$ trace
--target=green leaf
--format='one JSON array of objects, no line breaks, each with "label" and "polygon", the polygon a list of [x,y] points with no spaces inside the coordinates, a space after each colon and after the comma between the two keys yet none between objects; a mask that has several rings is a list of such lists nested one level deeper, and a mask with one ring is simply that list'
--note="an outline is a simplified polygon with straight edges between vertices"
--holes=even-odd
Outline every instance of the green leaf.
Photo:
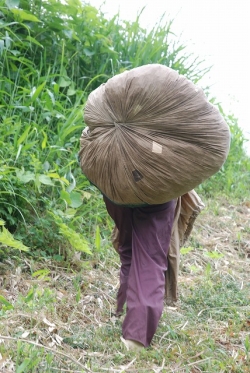
[{"label": "green leaf", "polygon": [[48,173],[48,176],[55,179],[61,179],[60,175],[59,174],[55,172],[50,172],[52,173]]},{"label": "green leaf", "polygon": [[42,44],[40,44],[37,40],[32,37],[28,35],[26,38],[26,40],[30,41],[32,43],[37,45],[42,48],[44,48]]},{"label": "green leaf", "polygon": [[92,194],[88,192],[82,191],[82,195],[84,199],[85,197],[88,201],[92,196]]},{"label": "green leaf", "polygon": [[42,91],[45,85],[46,85],[46,81],[44,82],[39,86],[35,90],[31,97],[31,102],[35,101]]},{"label": "green leaf", "polygon": [[14,15],[18,17],[23,21],[40,22],[41,22],[37,17],[29,13],[28,13],[21,9],[11,9],[11,11]]},{"label": "green leaf", "polygon": [[23,133],[19,138],[17,142],[17,146],[18,146],[23,143],[26,139],[30,130],[31,126],[30,125],[28,126],[27,127]]},{"label": "green leaf", "polygon": [[54,92],[55,94],[59,94],[59,84],[55,83],[53,84]]},{"label": "green leaf", "polygon": [[41,192],[41,183],[39,179],[39,175],[40,176],[38,173],[36,176],[35,174],[35,180],[34,181],[35,185],[39,192],[40,194]]},{"label": "green leaf", "polygon": [[86,56],[90,57],[94,55],[95,53],[95,51],[92,51],[92,53],[89,49],[85,48],[83,50]]},{"label": "green leaf", "polygon": [[0,220],[0,226],[6,225],[5,224],[5,223],[1,218]]},{"label": "green leaf", "polygon": [[2,225],[2,230],[0,233],[0,243],[2,243],[2,244],[19,250],[26,251],[26,253],[30,249],[26,246],[20,241],[15,239],[9,231],[3,226]]},{"label": "green leaf", "polygon": [[32,276],[33,277],[35,277],[40,280],[46,280],[50,278],[46,277],[50,272],[50,270],[48,269],[42,269],[40,270],[39,270],[33,273]]},{"label": "green leaf", "polygon": [[92,253],[89,247],[89,245],[87,241],[78,233],[73,230],[74,229],[69,228],[66,224],[57,222],[57,223],[59,226],[59,232],[68,240],[71,245],[75,250],[79,251],[92,255]]},{"label": "green leaf", "polygon": [[31,288],[28,293],[24,299],[25,303],[27,303],[31,301],[32,299],[33,301],[34,295],[34,288]]},{"label": "green leaf", "polygon": [[41,145],[42,149],[45,149],[46,147],[48,137],[46,132],[42,130],[42,133],[44,137],[43,138],[42,144]]},{"label": "green leaf", "polygon": [[35,181],[35,174],[29,171],[25,172],[22,168],[22,170],[18,170],[17,168],[16,173],[16,175],[19,180],[24,183],[28,183],[30,181]]},{"label": "green leaf", "polygon": [[193,250],[193,247],[186,247],[188,248],[183,247],[183,249],[182,247],[180,251],[182,255],[183,253],[184,255],[188,253]]},{"label": "green leaf", "polygon": [[47,174],[47,176],[60,182],[64,184],[69,185],[69,181],[64,177],[62,177],[58,174],[59,173],[51,172]]},{"label": "green leaf", "polygon": [[73,208],[77,208],[81,206],[82,204],[82,197],[80,193],[78,192],[72,191],[70,194],[70,199],[71,201],[69,205]]},{"label": "green leaf", "polygon": [[73,84],[70,84],[72,85],[68,88],[67,92],[67,96],[71,96],[77,93],[76,92],[76,91]]},{"label": "green leaf", "polygon": [[17,50],[8,50],[15,56],[17,56],[21,54],[21,52]]},{"label": "green leaf", "polygon": [[9,9],[14,8],[19,6],[20,0],[6,0],[5,3],[6,5]]},{"label": "green leaf", "polygon": [[21,365],[17,367],[16,372],[17,373],[22,373],[27,371],[26,369],[30,364],[32,360],[29,358],[25,358]]},{"label": "green leaf", "polygon": [[72,217],[76,215],[77,210],[74,208],[67,208],[64,213],[64,217],[68,219],[72,219]]},{"label": "green leaf", "polygon": [[224,254],[220,253],[216,252],[218,251],[213,251],[209,252],[208,251],[204,252],[204,255],[212,259],[218,259],[224,257]]},{"label": "green leaf", "polygon": [[66,77],[67,78],[61,77],[59,79],[58,86],[64,88],[62,87],[67,87],[72,83],[70,78]]},{"label": "green leaf", "polygon": [[5,29],[6,28],[9,26],[12,26],[18,24],[18,22],[5,22],[1,21],[0,24],[0,29],[3,28]]},{"label": "green leaf", "polygon": [[14,309],[13,305],[9,302],[8,303],[7,299],[0,294],[0,303],[1,303],[9,309]]},{"label": "green leaf", "polygon": [[38,141],[33,141],[29,142],[25,142],[27,143],[23,146],[22,151],[22,152],[26,152],[25,151],[30,149],[31,148],[35,146]]},{"label": "green leaf", "polygon": [[54,186],[54,184],[50,177],[46,175],[42,174],[40,175],[39,176],[39,181],[43,184],[47,185]]},{"label": "green leaf", "polygon": [[101,244],[101,240],[100,229],[99,225],[96,226],[95,237],[95,247],[98,252],[100,252]]},{"label": "green leaf", "polygon": [[4,40],[0,40],[0,53],[2,53],[5,47],[4,42]]},{"label": "green leaf", "polygon": [[53,105],[55,105],[55,101],[56,103],[54,95],[51,91],[47,89],[47,92],[50,98]]},{"label": "green leaf", "polygon": [[65,200],[68,205],[72,202],[71,201],[70,195],[67,191],[63,190],[61,190],[60,195],[61,199]]},{"label": "green leaf", "polygon": [[199,270],[199,268],[198,267],[194,265],[190,265],[190,269],[194,272],[198,272]]}]

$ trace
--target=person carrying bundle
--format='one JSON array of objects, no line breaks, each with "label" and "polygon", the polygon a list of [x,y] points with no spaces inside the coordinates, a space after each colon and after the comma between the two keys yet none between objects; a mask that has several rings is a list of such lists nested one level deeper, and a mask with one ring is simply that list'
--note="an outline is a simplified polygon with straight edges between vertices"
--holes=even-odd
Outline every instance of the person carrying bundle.
[{"label": "person carrying bundle", "polygon": [[153,64],[139,67],[115,76],[90,94],[85,107],[84,118],[87,125],[81,136],[79,157],[82,170],[91,183],[97,186],[102,193],[109,214],[115,223],[113,242],[120,256],[121,263],[120,276],[120,286],[117,297],[117,315],[121,314],[126,303],[126,313],[122,327],[123,341],[128,349],[146,347],[150,345],[160,319],[164,304],[164,296],[170,301],[176,301],[179,257],[179,249],[190,234],[195,219],[204,205],[193,189],[220,169],[226,158],[229,150],[230,136],[229,129],[218,109],[209,102],[201,89],[175,71],[163,65]]}]

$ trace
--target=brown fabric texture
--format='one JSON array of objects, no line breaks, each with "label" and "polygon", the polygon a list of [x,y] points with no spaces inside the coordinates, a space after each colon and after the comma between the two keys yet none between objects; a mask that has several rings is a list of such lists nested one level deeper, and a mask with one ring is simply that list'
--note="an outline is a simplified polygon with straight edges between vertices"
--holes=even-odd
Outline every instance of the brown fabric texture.
[{"label": "brown fabric texture", "polygon": [[[196,192],[193,190],[178,198],[175,210],[175,214],[167,260],[168,260],[168,269],[165,278],[165,297],[167,305],[173,305],[178,299],[178,279],[180,256],[180,248],[184,245],[192,230],[195,220],[204,207],[204,204]],[[119,241],[119,231],[115,225],[111,238],[113,246],[118,253]]]},{"label": "brown fabric texture", "polygon": [[84,115],[85,122],[89,128],[89,132],[84,132],[81,138],[80,161],[82,170],[89,180],[94,184],[112,201],[118,204],[128,205],[161,204],[176,198],[188,192],[219,170],[228,155],[230,136],[228,127],[217,108],[210,103],[201,89],[186,78],[175,71],[163,65],[152,64],[139,67],[115,76],[95,90],[89,95],[86,105]]},{"label": "brown fabric texture", "polygon": [[169,250],[168,255],[168,269],[166,273],[165,294],[166,302],[170,305],[177,301],[178,297],[178,279],[180,256],[180,248],[183,246],[190,235],[193,228],[194,223],[197,217],[204,207],[204,205],[202,201],[196,192],[193,190],[178,198],[176,207],[175,212],[175,217],[173,225],[171,238]]}]

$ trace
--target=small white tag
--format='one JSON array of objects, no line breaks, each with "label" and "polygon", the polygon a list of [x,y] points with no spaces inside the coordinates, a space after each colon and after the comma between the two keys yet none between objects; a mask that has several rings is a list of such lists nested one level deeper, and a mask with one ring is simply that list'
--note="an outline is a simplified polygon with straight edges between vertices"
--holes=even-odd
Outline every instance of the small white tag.
[{"label": "small white tag", "polygon": [[156,153],[160,153],[158,154],[162,153],[162,145],[158,144],[157,142],[153,141],[152,146],[152,152]]}]

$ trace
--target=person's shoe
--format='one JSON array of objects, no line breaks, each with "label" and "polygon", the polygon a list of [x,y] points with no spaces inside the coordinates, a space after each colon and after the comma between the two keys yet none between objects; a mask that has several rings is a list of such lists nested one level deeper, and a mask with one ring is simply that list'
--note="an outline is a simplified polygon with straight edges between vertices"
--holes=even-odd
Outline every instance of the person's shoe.
[{"label": "person's shoe", "polygon": [[131,350],[138,351],[144,348],[144,345],[137,341],[133,340],[127,340],[122,337],[121,336],[121,340],[124,344],[127,349],[127,350]]}]

